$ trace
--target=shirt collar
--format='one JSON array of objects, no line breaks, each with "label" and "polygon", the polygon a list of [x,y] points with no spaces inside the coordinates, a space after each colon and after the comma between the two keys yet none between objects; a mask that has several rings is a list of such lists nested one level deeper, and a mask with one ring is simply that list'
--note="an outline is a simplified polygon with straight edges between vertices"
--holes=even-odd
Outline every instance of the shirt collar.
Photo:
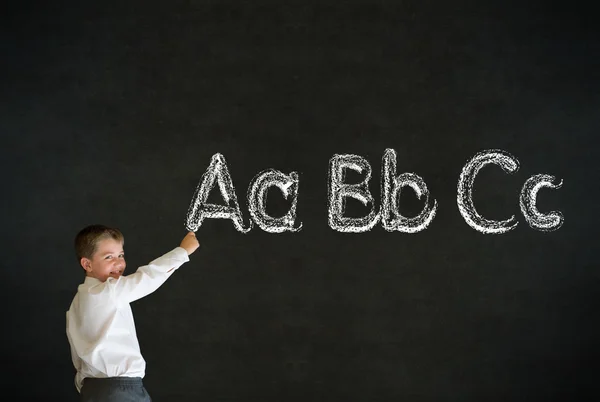
[{"label": "shirt collar", "polygon": [[102,283],[101,281],[96,278],[89,276],[86,275],[84,281],[80,286],[86,288],[88,288]]}]

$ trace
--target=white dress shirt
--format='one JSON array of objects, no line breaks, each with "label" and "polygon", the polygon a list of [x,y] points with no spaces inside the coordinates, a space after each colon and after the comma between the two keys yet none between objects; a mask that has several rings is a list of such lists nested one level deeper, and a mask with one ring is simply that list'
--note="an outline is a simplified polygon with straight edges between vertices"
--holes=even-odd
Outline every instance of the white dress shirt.
[{"label": "white dress shirt", "polygon": [[78,290],[66,314],[66,331],[71,350],[72,360],[77,372],[75,376],[75,387],[80,393],[84,377],[144,377],[146,363],[141,354],[130,303],[155,291],[183,264],[190,260],[187,251],[181,247],[177,247],[149,264],[138,268],[135,273],[117,279],[110,277],[104,282],[86,275],[84,282],[78,286]]}]

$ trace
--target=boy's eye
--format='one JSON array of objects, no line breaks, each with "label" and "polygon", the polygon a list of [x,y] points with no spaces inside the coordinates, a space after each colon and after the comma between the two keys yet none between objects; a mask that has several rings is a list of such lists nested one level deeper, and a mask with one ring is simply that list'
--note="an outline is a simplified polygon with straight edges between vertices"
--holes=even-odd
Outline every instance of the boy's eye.
[{"label": "boy's eye", "polygon": [[112,256],[107,256],[106,259],[108,259],[112,258]]}]

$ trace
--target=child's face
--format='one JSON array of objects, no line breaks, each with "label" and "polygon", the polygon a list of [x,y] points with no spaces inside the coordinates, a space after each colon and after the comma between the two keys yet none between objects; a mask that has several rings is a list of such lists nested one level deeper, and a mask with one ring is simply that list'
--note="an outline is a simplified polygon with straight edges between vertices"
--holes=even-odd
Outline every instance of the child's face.
[{"label": "child's face", "polygon": [[109,276],[117,279],[121,276],[125,269],[126,265],[122,243],[113,239],[103,239],[97,245],[97,249],[91,260],[84,257],[81,262],[88,275],[95,278],[103,282],[107,280]]}]

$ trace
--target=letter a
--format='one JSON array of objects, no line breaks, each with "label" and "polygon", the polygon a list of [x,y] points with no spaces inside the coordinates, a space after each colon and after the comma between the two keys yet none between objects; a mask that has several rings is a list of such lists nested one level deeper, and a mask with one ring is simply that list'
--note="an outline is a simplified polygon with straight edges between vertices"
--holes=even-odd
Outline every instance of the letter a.
[{"label": "letter a", "polygon": [[[226,161],[223,155],[217,153],[212,156],[210,164],[206,171],[203,175],[195,192],[187,214],[186,225],[187,230],[196,232],[206,218],[225,219],[231,219],[236,229],[243,233],[249,232],[252,228],[252,220],[246,229],[243,225],[242,217],[235,191],[228,169]],[[208,196],[217,181],[220,192],[224,200],[227,205],[220,205],[207,203]]]}]

